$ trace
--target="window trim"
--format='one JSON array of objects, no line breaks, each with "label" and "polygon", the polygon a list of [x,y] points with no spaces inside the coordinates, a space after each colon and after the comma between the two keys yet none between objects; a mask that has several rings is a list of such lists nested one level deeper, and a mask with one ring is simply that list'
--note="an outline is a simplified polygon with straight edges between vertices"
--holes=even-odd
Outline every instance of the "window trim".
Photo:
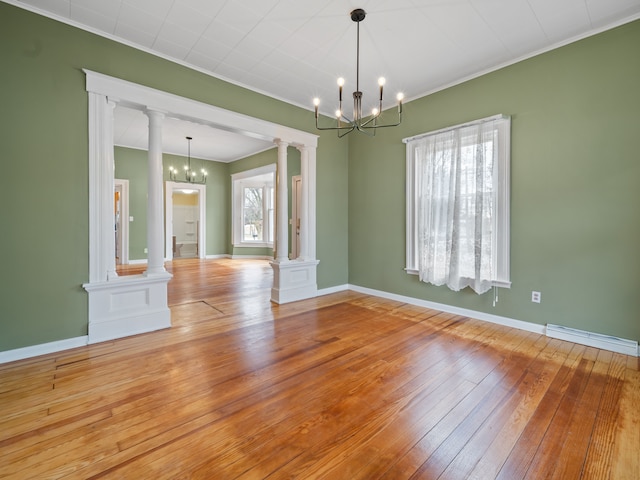
[{"label": "window trim", "polygon": [[[268,219],[268,187],[275,187],[276,164],[271,164],[265,166],[237,173],[231,175],[232,179],[232,243],[234,247],[261,247],[274,248],[274,242],[269,240],[270,237],[275,238],[275,231],[274,235],[270,235],[268,221],[265,225],[264,237],[268,240],[254,241],[248,241],[244,240],[243,231],[243,195],[245,187],[253,187],[260,186],[265,187],[265,192],[263,192],[263,217]],[[256,177],[265,175],[272,174],[272,182],[257,181],[251,180]],[[276,229],[274,224],[271,229]]]},{"label": "window trim", "polygon": [[490,121],[500,120],[497,129],[499,139],[498,143],[497,182],[498,187],[495,196],[497,213],[494,217],[494,223],[497,233],[493,247],[496,253],[493,257],[496,275],[492,282],[494,287],[511,288],[510,271],[510,159],[511,116],[499,114],[469,122],[405,138],[401,141],[406,144],[406,256],[405,271],[409,274],[418,275],[416,260],[417,256],[416,233],[417,224],[416,193],[416,177],[414,157],[413,153],[416,141],[434,135]]}]

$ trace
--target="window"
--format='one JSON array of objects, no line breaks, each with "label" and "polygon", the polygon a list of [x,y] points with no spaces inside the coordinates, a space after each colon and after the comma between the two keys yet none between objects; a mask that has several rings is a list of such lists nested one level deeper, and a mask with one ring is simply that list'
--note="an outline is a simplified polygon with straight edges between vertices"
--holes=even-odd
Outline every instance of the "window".
[{"label": "window", "polygon": [[274,190],[275,164],[232,175],[233,203],[233,240],[234,246],[262,246],[273,247],[275,226],[274,221],[275,189]]},{"label": "window", "polygon": [[436,285],[445,285],[456,291],[469,286],[479,294],[488,291],[492,286],[509,287],[509,176],[510,154],[510,118],[500,115],[402,140],[407,144],[407,271],[418,275],[422,281]]}]

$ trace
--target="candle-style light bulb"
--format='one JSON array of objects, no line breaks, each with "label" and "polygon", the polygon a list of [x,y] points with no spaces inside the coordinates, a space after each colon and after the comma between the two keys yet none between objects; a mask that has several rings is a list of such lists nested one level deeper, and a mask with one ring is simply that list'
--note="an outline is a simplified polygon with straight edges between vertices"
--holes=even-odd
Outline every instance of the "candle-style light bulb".
[{"label": "candle-style light bulb", "polygon": [[380,94],[379,97],[380,102],[382,102],[383,98],[383,88],[386,82],[385,78],[384,77],[380,77],[378,80]]},{"label": "candle-style light bulb", "polygon": [[373,116],[377,116],[379,113],[379,112],[378,108],[373,108],[372,110],[372,114]]},{"label": "candle-style light bulb", "polygon": [[316,96],[313,100],[314,107],[315,113],[315,117],[317,120],[318,116],[318,107],[320,103],[320,99],[317,97]]},{"label": "candle-style light bulb", "polygon": [[343,88],[345,81],[343,77],[339,77],[337,80],[337,83],[339,87],[339,101],[341,104],[342,100],[342,96]]},{"label": "candle-style light bulb", "polygon": [[338,119],[342,117],[342,113],[339,109],[335,111],[335,115]]}]

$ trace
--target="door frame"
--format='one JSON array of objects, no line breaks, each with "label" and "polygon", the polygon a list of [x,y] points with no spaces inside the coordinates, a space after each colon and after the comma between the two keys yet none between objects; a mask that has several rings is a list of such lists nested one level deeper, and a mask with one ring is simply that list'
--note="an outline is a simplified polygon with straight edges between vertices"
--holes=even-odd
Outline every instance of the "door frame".
[{"label": "door frame", "polygon": [[300,237],[299,233],[300,225],[300,207],[301,197],[302,179],[301,175],[296,175],[291,177],[292,186],[291,187],[291,226],[291,260],[294,260],[298,258],[300,254]]},{"label": "door frame", "polygon": [[120,262],[123,266],[129,264],[129,194],[129,180],[125,179],[114,179],[114,193],[118,188],[121,194],[120,203],[120,221],[119,225],[120,229],[119,245],[118,245],[120,253]]},{"label": "door frame", "polygon": [[173,260],[173,244],[172,240],[173,234],[173,193],[176,191],[182,191],[186,189],[198,191],[198,212],[199,218],[198,239],[198,258],[202,259],[206,259],[206,185],[167,181],[165,183],[165,261]]}]

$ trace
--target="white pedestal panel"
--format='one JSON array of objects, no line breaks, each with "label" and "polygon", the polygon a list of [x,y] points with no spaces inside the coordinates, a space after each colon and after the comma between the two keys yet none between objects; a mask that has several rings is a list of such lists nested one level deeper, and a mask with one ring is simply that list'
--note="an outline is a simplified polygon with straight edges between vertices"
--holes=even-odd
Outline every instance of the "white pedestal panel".
[{"label": "white pedestal panel", "polygon": [[306,261],[298,260],[278,262],[270,262],[274,272],[273,286],[271,293],[271,300],[276,303],[282,304],[314,297],[317,296],[316,272],[319,261],[317,260]]},{"label": "white pedestal panel", "polygon": [[119,277],[108,281],[91,283],[83,285],[89,296],[89,312],[88,343],[94,343],[171,327],[171,314],[167,304],[167,283],[173,276],[166,274]]}]

